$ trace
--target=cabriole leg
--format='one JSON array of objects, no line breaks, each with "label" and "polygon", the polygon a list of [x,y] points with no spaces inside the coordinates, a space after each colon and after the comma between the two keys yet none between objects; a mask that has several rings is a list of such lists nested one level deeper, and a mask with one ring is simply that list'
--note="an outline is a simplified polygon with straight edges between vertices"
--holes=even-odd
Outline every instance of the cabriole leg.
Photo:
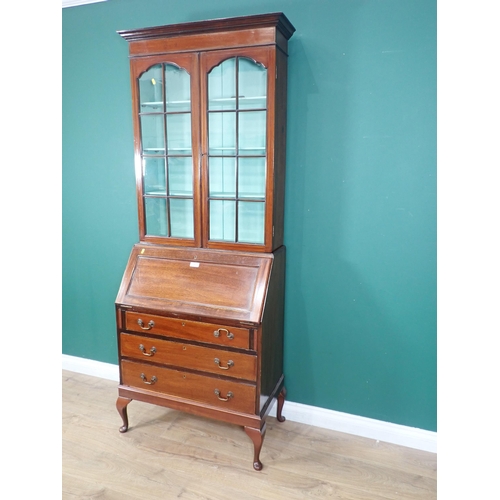
[{"label": "cabriole leg", "polygon": [[254,445],[254,460],[253,465],[254,469],[258,471],[262,470],[263,466],[260,460],[260,453],[262,446],[265,434],[266,428],[265,422],[260,430],[255,428],[249,427],[244,427],[245,431],[252,441]]},{"label": "cabriole leg", "polygon": [[283,416],[282,415],[282,411],[286,396],[286,390],[284,386],[277,398],[277,419],[279,422],[283,422],[287,419]]},{"label": "cabriole leg", "polygon": [[118,397],[116,404],[116,407],[122,419],[123,423],[123,424],[119,429],[119,430],[122,434],[128,430],[128,422],[127,405],[130,403],[131,399],[126,398],[122,397]]}]

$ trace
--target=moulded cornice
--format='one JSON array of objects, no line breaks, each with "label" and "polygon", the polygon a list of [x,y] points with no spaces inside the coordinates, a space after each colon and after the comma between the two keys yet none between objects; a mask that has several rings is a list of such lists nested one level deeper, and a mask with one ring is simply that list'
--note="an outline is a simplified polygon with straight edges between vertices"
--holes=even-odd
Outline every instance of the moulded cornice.
[{"label": "moulded cornice", "polygon": [[266,14],[216,19],[183,23],[171,25],[150,27],[139,29],[118,31],[118,34],[130,42],[157,38],[202,33],[207,33],[212,31],[245,29],[257,27],[274,26],[281,31],[287,40],[291,37],[295,30],[293,26],[282,12]]}]

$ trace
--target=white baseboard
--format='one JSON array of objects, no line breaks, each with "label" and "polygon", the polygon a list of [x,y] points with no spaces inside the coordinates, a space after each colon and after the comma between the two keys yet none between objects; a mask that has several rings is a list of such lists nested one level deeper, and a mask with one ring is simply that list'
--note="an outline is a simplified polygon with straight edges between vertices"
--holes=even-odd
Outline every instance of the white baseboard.
[{"label": "white baseboard", "polygon": [[118,365],[111,364],[83,358],[81,358],[62,354],[62,369],[79,373],[119,382],[119,369]]},{"label": "white baseboard", "polygon": [[283,413],[288,420],[355,435],[380,441],[430,452],[437,453],[437,433],[435,432],[401,425],[369,418],[293,402],[285,402]]},{"label": "white baseboard", "polygon": [[[349,414],[327,409],[286,401],[283,412],[287,420],[306,424],[359,436],[389,443],[435,453],[437,452],[437,433],[435,432]],[[119,370],[117,365],[71,356],[62,354],[62,369],[115,381],[119,382]],[[276,417],[276,404],[269,414]]]}]

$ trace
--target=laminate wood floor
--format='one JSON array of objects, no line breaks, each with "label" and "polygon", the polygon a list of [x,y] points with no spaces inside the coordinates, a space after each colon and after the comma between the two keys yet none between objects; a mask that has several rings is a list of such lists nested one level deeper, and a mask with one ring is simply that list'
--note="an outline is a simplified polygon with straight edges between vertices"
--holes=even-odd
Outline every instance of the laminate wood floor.
[{"label": "laminate wood floor", "polygon": [[62,381],[63,407],[62,424],[62,499],[86,499],[148,500],[177,498],[193,500],[300,499],[327,498],[347,500],[437,499],[436,454],[421,451],[288,421],[280,423],[270,416],[267,421],[267,431],[260,457],[264,467],[259,473],[252,468],[253,445],[242,428],[135,401],[128,404],[129,430],[122,435],[118,430],[122,422],[115,407],[118,386],[115,382],[63,370]]}]

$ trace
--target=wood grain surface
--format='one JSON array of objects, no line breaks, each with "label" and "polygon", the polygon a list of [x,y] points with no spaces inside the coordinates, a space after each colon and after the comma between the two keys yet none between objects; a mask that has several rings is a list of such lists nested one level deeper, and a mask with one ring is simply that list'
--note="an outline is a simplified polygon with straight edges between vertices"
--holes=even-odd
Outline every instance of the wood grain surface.
[{"label": "wood grain surface", "polygon": [[[206,499],[295,499],[326,498],[352,500],[436,499],[436,454],[421,451],[288,421],[279,424],[274,418],[268,418],[265,444],[260,457],[265,467],[259,473],[252,469],[253,444],[241,427],[194,416],[141,402],[132,401],[128,407],[130,426],[126,434],[117,431],[122,422],[115,408],[117,392],[115,382],[63,370],[62,381],[63,404],[62,427],[62,499],[101,499],[140,500],[177,498],[197,500]],[[286,417],[286,402],[283,413]]]}]

